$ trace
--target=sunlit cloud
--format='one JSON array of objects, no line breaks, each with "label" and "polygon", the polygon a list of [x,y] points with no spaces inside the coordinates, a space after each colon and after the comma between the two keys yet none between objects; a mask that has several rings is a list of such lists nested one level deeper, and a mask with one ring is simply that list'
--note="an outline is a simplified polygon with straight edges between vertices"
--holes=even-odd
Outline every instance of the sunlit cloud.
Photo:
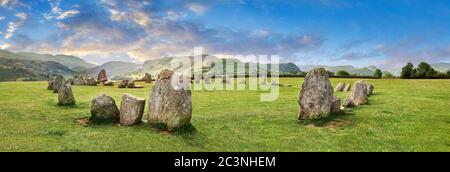
[{"label": "sunlit cloud", "polygon": [[24,24],[27,18],[27,15],[24,13],[16,13],[15,16],[19,18],[19,20],[15,22],[9,22],[7,30],[5,34],[4,33],[4,38],[7,39],[11,38],[14,34],[19,28],[20,27]]}]

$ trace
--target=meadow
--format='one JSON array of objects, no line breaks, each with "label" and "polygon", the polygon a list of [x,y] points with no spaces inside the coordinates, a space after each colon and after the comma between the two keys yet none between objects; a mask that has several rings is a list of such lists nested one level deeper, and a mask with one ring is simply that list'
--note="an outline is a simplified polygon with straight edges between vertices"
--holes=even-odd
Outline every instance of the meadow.
[{"label": "meadow", "polygon": [[[57,95],[46,89],[47,82],[0,82],[0,151],[174,151],[343,151],[450,151],[450,80],[411,80],[389,79],[368,79],[375,87],[374,95],[369,98],[369,104],[349,109],[345,114],[307,123],[296,121],[299,106],[297,102],[299,89],[304,78],[281,78],[280,83],[284,85],[292,84],[291,87],[281,85],[279,98],[272,102],[260,102],[261,91],[192,91],[193,110],[192,125],[173,133],[160,132],[144,123],[136,126],[124,127],[113,124],[80,125],[76,120],[90,116],[90,101],[97,95],[104,93],[113,97],[119,107],[122,93],[128,93],[148,100],[152,84],[138,83],[144,85],[144,89],[120,89],[116,87],[72,86],[73,92],[77,102],[76,106],[57,106]],[[358,79],[348,79],[332,78],[333,87],[339,82],[352,83]],[[343,99],[350,92],[340,92],[334,94]],[[143,119],[146,119],[147,107]]]}]

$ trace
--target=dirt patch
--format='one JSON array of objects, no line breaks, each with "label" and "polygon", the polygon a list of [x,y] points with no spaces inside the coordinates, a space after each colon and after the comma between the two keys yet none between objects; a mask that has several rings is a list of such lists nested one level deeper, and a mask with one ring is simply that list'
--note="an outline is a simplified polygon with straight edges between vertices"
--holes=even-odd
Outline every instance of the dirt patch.
[{"label": "dirt patch", "polygon": [[86,127],[87,126],[89,125],[89,119],[86,117],[82,118],[80,118],[76,119],[76,122]]}]

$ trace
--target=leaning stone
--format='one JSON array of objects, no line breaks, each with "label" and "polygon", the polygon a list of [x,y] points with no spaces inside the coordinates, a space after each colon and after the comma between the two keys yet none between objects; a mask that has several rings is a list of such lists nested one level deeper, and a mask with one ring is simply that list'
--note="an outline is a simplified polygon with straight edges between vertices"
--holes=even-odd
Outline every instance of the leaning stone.
[{"label": "leaning stone", "polygon": [[97,81],[103,83],[107,81],[108,80],[107,77],[106,71],[103,69],[99,72]]},{"label": "leaning stone", "polygon": [[97,86],[97,80],[96,82],[95,78],[91,77],[88,77],[86,80],[86,85],[91,86]]},{"label": "leaning stone", "polygon": [[362,104],[366,104],[368,102],[367,87],[366,82],[362,81],[356,81],[353,88],[351,93],[349,94],[345,100],[343,105],[346,107],[362,105]]},{"label": "leaning stone", "polygon": [[316,119],[326,117],[330,115],[333,102],[333,88],[329,79],[328,72],[323,68],[316,68],[310,71],[309,71],[305,78],[301,88],[298,101],[300,106],[300,112],[298,116],[299,119]]},{"label": "leaning stone", "polygon": [[345,83],[340,82],[340,84],[339,82],[335,88],[335,92],[342,92],[343,91],[345,87]]},{"label": "leaning stone", "polygon": [[60,87],[64,85],[66,82],[66,81],[62,75],[58,75],[55,80],[54,83],[53,92],[56,93],[59,91]]},{"label": "leaning stone", "polygon": [[69,84],[63,84],[65,85],[61,86],[58,92],[58,105],[74,105],[75,103],[76,102],[72,92],[71,85]]},{"label": "leaning stone", "polygon": [[145,100],[141,98],[135,97],[129,94],[125,94],[122,96],[122,100],[120,108],[120,124],[126,126],[132,125],[140,123],[144,112],[145,102]]},{"label": "leaning stone", "polygon": [[166,125],[169,130],[172,130],[183,126],[189,123],[191,119],[192,115],[192,107],[191,90],[185,88],[189,87],[182,84],[186,83],[180,82],[171,82],[172,77],[179,77],[173,71],[165,69],[161,71],[153,87],[149,100],[148,120],[149,124],[155,124],[162,123]]},{"label": "leaning stone", "polygon": [[102,84],[105,86],[114,86],[114,81],[107,81]]},{"label": "leaning stone", "polygon": [[347,91],[346,92],[351,90],[351,84],[346,84],[346,85],[343,91]]},{"label": "leaning stone", "polygon": [[119,119],[119,115],[120,113],[113,98],[104,94],[102,94],[93,99],[91,103],[91,111],[90,109],[91,115],[91,119],[110,119],[117,120]]}]

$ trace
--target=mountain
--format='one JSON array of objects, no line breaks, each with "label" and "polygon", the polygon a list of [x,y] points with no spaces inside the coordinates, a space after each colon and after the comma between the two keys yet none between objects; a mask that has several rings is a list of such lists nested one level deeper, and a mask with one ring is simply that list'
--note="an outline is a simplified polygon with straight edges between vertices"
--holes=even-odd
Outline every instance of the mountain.
[{"label": "mountain", "polygon": [[113,62],[108,62],[99,66],[94,67],[80,72],[79,73],[83,75],[96,76],[97,76],[100,71],[104,69],[105,69],[106,72],[108,77],[112,78],[115,76],[117,76],[136,71],[142,67],[141,65],[129,62],[111,61]]},{"label": "mountain", "polygon": [[94,67],[95,65],[88,63],[80,58],[74,56],[62,55],[37,54],[36,53],[26,52],[22,52],[16,53],[5,50],[0,50],[0,58],[11,59],[27,60],[44,61],[54,61],[66,66],[75,71],[79,71],[84,70],[88,68]]},{"label": "mountain", "polygon": [[61,74],[65,76],[72,76],[76,73],[64,65],[53,61],[22,60],[18,59],[12,59],[0,58],[0,81],[5,81],[28,80],[46,80],[53,76],[58,75],[56,74]]},{"label": "mountain", "polygon": [[356,68],[350,65],[342,66],[333,66],[315,65],[302,65],[298,67],[304,71],[308,71],[314,68],[318,67],[322,67],[329,71],[334,72],[341,71],[345,71],[351,74],[353,74],[363,76],[372,76],[375,71],[378,68],[374,66],[370,66],[361,68]]},{"label": "mountain", "polygon": [[435,70],[446,73],[448,71],[450,71],[450,63],[438,63],[434,64],[431,64],[431,65]]}]

